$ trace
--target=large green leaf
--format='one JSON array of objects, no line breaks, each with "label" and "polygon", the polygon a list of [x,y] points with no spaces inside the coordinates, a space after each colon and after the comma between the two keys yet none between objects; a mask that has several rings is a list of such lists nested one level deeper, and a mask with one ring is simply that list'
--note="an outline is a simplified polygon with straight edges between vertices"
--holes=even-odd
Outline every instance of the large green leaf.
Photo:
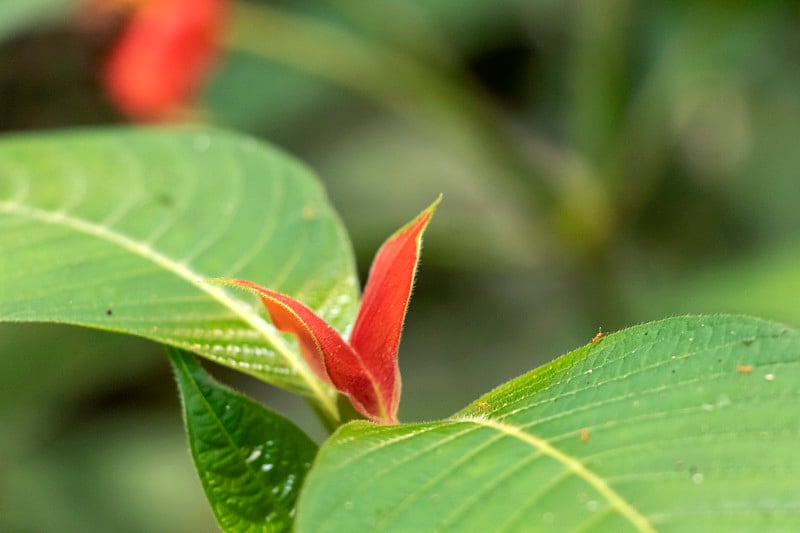
[{"label": "large green leaf", "polygon": [[800,334],[782,325],[745,317],[716,316],[675,318],[634,327],[606,337],[562,357],[491,392],[451,418],[439,422],[383,427],[357,421],[344,426],[322,447],[299,501],[297,531],[467,531],[650,531],[755,530],[759,528],[800,529],[800,475],[798,396],[800,389]]},{"label": "large green leaf", "polygon": [[214,381],[202,368],[192,355],[171,347],[169,354],[176,376],[182,400],[187,431],[193,458],[209,502],[222,529],[227,532],[264,531],[289,530],[294,518],[296,501],[301,485],[317,451],[317,445],[290,421],[266,409],[253,400],[236,393]]},{"label": "large green leaf", "polygon": [[351,325],[357,304],[357,286],[349,242],[321,187],[307,169],[283,154],[247,138],[219,131],[196,131],[121,130],[10,137],[0,143],[0,321],[40,321],[63,322],[140,335],[194,352],[315,399],[329,418],[336,418],[334,393],[311,373],[293,345],[265,320],[261,304],[250,295],[205,282],[208,277],[243,277],[296,297],[340,329]]}]

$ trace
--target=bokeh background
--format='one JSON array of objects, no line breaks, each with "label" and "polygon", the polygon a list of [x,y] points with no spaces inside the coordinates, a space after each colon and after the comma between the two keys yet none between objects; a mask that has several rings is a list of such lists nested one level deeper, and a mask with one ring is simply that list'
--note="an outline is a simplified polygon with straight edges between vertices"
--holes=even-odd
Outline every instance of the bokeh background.
[{"label": "bokeh background", "polygon": [[[493,387],[589,341],[600,328],[608,332],[648,320],[684,313],[744,312],[800,326],[800,8],[792,1],[733,2],[496,0],[369,0],[234,2],[221,61],[188,119],[250,133],[285,149],[316,169],[350,232],[363,276],[381,240],[443,192],[445,198],[426,236],[423,260],[401,348],[404,388],[400,417],[407,422],[447,416]],[[0,324],[0,531],[216,531],[187,452],[174,385],[160,348],[146,341],[64,326]],[[0,131],[13,132],[126,122],[105,95],[97,73],[114,28],[98,33],[76,23],[74,1],[62,0],[0,1]],[[319,440],[325,435],[308,408],[296,398],[225,369],[211,367],[219,378],[292,418]]]}]

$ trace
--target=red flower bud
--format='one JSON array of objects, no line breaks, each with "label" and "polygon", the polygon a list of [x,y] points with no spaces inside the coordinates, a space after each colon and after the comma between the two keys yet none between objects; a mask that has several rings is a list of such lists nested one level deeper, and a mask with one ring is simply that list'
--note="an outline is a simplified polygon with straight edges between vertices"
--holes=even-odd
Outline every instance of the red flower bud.
[{"label": "red flower bud", "polygon": [[422,235],[438,203],[438,200],[411,222],[399,230],[382,245],[373,262],[360,308],[349,343],[325,321],[303,304],[287,296],[243,280],[224,280],[229,284],[249,289],[260,296],[275,326],[282,331],[292,333],[297,337],[302,354],[313,371],[322,379],[348,396],[354,408],[367,418],[377,423],[388,424],[397,423],[397,411],[400,397],[401,383],[398,362],[398,351],[402,328],[420,255]]},{"label": "red flower bud", "polygon": [[223,23],[224,0],[140,0],[119,39],[112,49],[103,70],[103,80],[110,97],[118,108],[134,120],[155,121],[166,119],[178,108],[190,100],[211,69],[218,50],[218,42]]}]

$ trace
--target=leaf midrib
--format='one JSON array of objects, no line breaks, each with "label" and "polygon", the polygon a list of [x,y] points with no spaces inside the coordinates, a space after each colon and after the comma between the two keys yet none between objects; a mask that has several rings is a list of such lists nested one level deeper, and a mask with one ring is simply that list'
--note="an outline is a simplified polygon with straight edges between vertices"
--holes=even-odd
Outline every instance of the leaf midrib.
[{"label": "leaf midrib", "polygon": [[171,272],[211,297],[229,310],[262,335],[274,347],[276,351],[295,371],[307,385],[312,394],[333,420],[338,418],[336,406],[333,401],[322,389],[318,381],[299,358],[272,329],[264,319],[243,302],[232,298],[219,286],[204,283],[205,277],[198,274],[185,265],[175,261],[145,244],[122,234],[110,230],[106,227],[70,215],[62,211],[51,212],[11,201],[1,201],[0,212],[26,217],[45,224],[60,225],[75,231],[112,243],[161,267],[166,271]]},{"label": "leaf midrib", "polygon": [[581,461],[551,445],[548,441],[526,432],[515,426],[487,418],[473,417],[458,418],[458,422],[465,422],[492,429],[510,437],[515,438],[529,445],[558,462],[590,485],[609,502],[614,509],[634,526],[639,532],[655,533],[655,529],[646,517],[637,510],[617,492],[613,489],[599,476],[585,466]]}]

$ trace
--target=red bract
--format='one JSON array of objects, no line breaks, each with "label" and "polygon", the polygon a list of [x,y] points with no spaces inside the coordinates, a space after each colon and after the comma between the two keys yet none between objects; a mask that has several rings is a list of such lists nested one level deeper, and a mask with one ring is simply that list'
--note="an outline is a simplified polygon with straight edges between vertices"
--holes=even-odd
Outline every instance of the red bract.
[{"label": "red bract", "polygon": [[112,50],[104,67],[103,79],[110,97],[119,109],[135,120],[148,121],[163,120],[191,98],[211,68],[217,52],[224,12],[224,0],[141,0]]},{"label": "red bract", "polygon": [[396,415],[400,398],[401,382],[397,358],[402,328],[420,254],[422,235],[438,203],[438,199],[430,207],[388,239],[379,250],[373,262],[350,340],[346,342],[336,330],[303,304],[287,296],[243,280],[225,280],[223,282],[252,290],[260,296],[275,326],[282,331],[292,333],[297,337],[302,354],[311,368],[320,378],[348,396],[355,409],[367,418],[377,423],[386,424],[398,423]]}]

